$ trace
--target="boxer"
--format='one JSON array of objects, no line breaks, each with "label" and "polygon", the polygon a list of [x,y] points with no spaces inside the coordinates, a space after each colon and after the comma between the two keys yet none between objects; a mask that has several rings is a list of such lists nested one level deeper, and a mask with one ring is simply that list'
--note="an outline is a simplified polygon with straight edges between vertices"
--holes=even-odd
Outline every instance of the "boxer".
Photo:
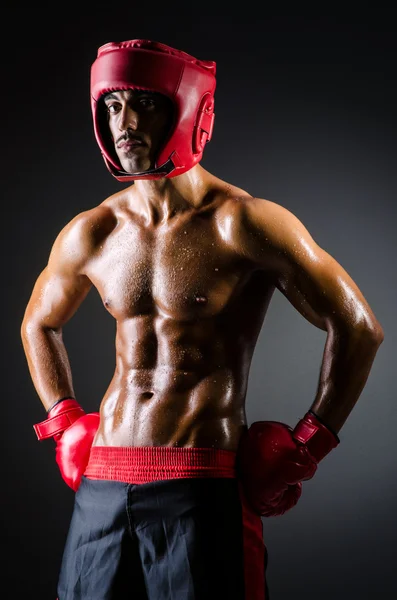
[{"label": "boxer", "polygon": [[[48,417],[33,426],[39,440],[53,439],[61,477],[75,493],[75,503],[59,575],[58,600],[176,599],[181,600],[269,600],[266,577],[267,549],[263,539],[262,517],[280,516],[297,504],[305,481],[313,477],[320,462],[340,444],[339,432],[361,394],[384,332],[363,294],[344,268],[315,242],[301,220],[277,202],[255,197],[204,169],[200,163],[214,132],[216,65],[156,41],[137,39],[104,44],[98,51],[91,68],[91,105],[95,137],[108,172],[125,187],[74,217],[56,236],[47,262],[33,287],[22,324],[22,340],[33,382]],[[308,321],[328,333],[316,396],[294,426],[267,420],[247,424],[245,406],[249,369],[258,336],[275,288],[279,290]],[[94,286],[107,310],[116,321],[116,368],[96,413],[85,413],[83,401],[76,399],[69,359],[61,332]],[[240,104],[233,128],[244,127],[244,106]]]}]

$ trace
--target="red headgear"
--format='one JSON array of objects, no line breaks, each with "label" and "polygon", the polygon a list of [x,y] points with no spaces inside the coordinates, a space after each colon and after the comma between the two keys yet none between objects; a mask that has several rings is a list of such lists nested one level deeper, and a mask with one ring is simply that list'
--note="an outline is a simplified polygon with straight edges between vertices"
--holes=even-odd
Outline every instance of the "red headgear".
[{"label": "red headgear", "polygon": [[[188,54],[158,42],[137,39],[116,43],[107,43],[99,48],[96,59],[91,68],[91,103],[95,135],[107,167],[113,176],[120,181],[131,181],[137,179],[158,179],[164,177],[173,177],[187,171],[201,160],[205,145],[211,138],[214,120],[214,95],[216,84],[216,62],[199,60]],[[104,130],[106,123],[98,110],[99,101],[104,94],[114,91],[136,88],[161,93],[172,100],[174,108],[174,122],[171,130],[156,158],[154,168],[144,172],[131,174],[124,171],[110,144],[110,136]]]}]

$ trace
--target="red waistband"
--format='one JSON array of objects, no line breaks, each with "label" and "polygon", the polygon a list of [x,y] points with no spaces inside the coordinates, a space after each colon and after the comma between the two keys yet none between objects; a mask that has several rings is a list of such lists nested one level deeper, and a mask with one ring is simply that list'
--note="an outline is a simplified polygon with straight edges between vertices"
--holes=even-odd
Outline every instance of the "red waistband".
[{"label": "red waistband", "polygon": [[147,483],[151,481],[168,479],[213,477],[236,478],[236,452],[221,449],[209,448],[184,448],[151,446],[139,447],[113,447],[93,446],[91,450],[89,461],[84,474],[87,478],[96,479],[116,480],[128,483]]}]

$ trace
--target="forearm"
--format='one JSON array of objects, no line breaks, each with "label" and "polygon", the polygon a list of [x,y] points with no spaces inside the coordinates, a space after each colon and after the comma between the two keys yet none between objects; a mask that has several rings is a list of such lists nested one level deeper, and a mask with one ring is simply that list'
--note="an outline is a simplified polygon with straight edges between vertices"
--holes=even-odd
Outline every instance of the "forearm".
[{"label": "forearm", "polygon": [[327,425],[336,433],[339,432],[360,396],[368,378],[376,354],[382,340],[364,331],[354,331],[349,334],[339,332],[334,329],[330,329],[326,341],[316,397],[310,409]]},{"label": "forearm", "polygon": [[56,330],[42,327],[36,324],[28,323],[23,325],[21,332],[23,345],[29,369],[34,386],[46,411],[58,400],[65,397],[74,397],[74,392],[70,364],[66,349],[63,341],[61,328]]}]

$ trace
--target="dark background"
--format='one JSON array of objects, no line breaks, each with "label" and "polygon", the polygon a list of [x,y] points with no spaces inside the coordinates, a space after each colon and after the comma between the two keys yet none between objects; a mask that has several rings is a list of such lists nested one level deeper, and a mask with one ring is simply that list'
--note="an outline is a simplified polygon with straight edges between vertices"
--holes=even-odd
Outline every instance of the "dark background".
[{"label": "dark background", "polygon": [[[7,598],[54,600],[59,565],[73,504],[73,493],[63,482],[55,465],[53,441],[38,443],[31,425],[46,417],[30,378],[20,340],[20,323],[35,280],[44,266],[56,234],[76,213],[96,205],[122,186],[107,172],[94,139],[89,102],[89,71],[98,47],[107,42],[146,37],[169,44],[204,59],[216,60],[218,69],[214,134],[201,162],[205,168],[254,195],[277,202],[299,217],[319,244],[338,260],[358,284],[386,333],[362,395],[340,434],[342,444],[322,462],[314,479],[306,483],[298,506],[282,517],[264,520],[264,533],[269,553],[268,579],[272,600],[347,600],[388,599],[396,595],[395,570],[397,487],[395,362],[396,318],[396,163],[397,96],[396,73],[396,22],[389,14],[361,14],[354,16],[262,16],[247,4],[224,13],[212,3],[192,6],[191,13],[173,4],[159,12],[155,5],[112,4],[97,8],[93,17],[60,7],[53,12],[4,4],[2,51],[2,215],[4,380],[2,444],[3,469],[2,526],[3,557],[1,587],[11,585]],[[264,419],[281,420],[294,425],[314,400],[326,334],[311,325],[276,290],[260,336],[251,369],[247,399],[248,421]],[[114,323],[93,290],[64,333],[73,369],[76,394],[87,411],[96,410],[114,370]]]}]

